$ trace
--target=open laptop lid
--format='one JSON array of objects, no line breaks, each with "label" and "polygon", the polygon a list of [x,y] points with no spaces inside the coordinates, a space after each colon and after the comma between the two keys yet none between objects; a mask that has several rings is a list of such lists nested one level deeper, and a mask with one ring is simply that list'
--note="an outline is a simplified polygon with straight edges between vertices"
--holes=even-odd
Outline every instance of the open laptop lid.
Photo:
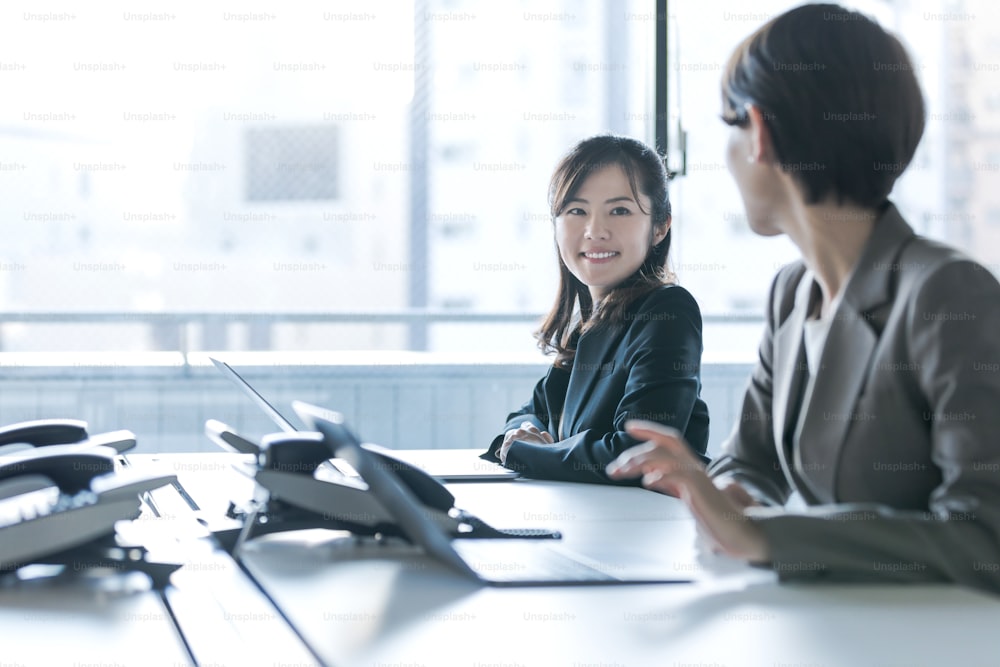
[{"label": "open laptop lid", "polygon": [[[491,463],[471,454],[463,459],[457,459],[452,452],[445,450],[437,452],[412,452],[405,450],[386,450],[385,453],[403,461],[442,481],[449,482],[488,481],[500,481],[516,479],[521,475],[516,471],[505,468],[498,463]],[[247,382],[244,378],[225,362],[209,356],[213,364],[238,387],[285,432],[295,432],[299,430]]]},{"label": "open laptop lid", "polygon": [[213,357],[209,357],[212,363],[227,377],[236,385],[285,432],[295,432],[299,430],[293,425],[273,406],[256,391],[248,382],[226,363]]}]

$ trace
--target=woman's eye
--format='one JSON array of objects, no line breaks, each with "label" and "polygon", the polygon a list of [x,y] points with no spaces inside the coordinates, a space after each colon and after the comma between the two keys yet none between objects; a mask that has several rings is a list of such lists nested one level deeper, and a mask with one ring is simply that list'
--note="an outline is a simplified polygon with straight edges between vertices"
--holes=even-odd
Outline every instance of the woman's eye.
[{"label": "woman's eye", "polygon": [[576,207],[567,210],[565,214],[568,215],[585,215],[585,212],[580,207]]},{"label": "woman's eye", "polygon": [[622,206],[613,208],[610,214],[615,215],[629,215],[631,212],[629,208]]}]

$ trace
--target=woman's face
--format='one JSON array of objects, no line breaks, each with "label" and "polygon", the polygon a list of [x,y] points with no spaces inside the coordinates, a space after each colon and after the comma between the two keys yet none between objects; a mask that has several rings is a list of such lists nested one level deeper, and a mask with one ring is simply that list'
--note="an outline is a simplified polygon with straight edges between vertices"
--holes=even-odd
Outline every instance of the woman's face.
[{"label": "woman's face", "polygon": [[643,264],[652,245],[663,241],[670,223],[653,231],[650,214],[642,211],[652,211],[652,204],[647,196],[640,193],[638,202],[634,199],[627,175],[619,165],[610,165],[588,176],[573,198],[567,201],[555,220],[555,238],[562,260],[573,275],[590,289],[591,297],[595,302],[603,298],[615,287],[633,274]]}]

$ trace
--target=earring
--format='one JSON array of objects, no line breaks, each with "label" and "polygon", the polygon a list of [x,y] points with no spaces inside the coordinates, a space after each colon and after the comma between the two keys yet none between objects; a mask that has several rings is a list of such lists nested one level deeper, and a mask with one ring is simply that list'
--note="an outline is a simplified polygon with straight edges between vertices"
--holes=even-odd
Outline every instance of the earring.
[{"label": "earring", "polygon": [[752,154],[748,154],[746,159],[748,163],[753,164],[757,162],[757,158],[753,155]]}]

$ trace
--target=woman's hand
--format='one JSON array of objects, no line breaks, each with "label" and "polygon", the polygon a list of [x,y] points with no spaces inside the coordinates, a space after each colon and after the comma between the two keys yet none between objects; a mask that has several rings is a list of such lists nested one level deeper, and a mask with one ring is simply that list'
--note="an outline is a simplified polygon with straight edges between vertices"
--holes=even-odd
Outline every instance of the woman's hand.
[{"label": "woman's hand", "polygon": [[738,506],[743,509],[753,506],[762,506],[761,503],[751,496],[747,490],[740,484],[732,480],[727,480],[723,485],[718,486],[719,490]]},{"label": "woman's hand", "polygon": [[626,423],[626,430],[632,437],[647,441],[624,452],[606,468],[610,478],[617,479],[641,477],[643,486],[680,498],[688,506],[703,532],[715,549],[727,555],[753,562],[768,562],[769,549],[762,532],[744,515],[743,509],[754,502],[741,486],[724,492],[718,489],[707,475],[703,465],[692,453],[678,432],[654,422],[632,420]]},{"label": "woman's hand", "polygon": [[525,442],[543,444],[552,444],[555,440],[548,431],[540,431],[530,422],[524,421],[519,428],[508,430],[505,434],[503,442],[497,453],[497,457],[505,464],[508,452],[513,442],[517,440]]}]

